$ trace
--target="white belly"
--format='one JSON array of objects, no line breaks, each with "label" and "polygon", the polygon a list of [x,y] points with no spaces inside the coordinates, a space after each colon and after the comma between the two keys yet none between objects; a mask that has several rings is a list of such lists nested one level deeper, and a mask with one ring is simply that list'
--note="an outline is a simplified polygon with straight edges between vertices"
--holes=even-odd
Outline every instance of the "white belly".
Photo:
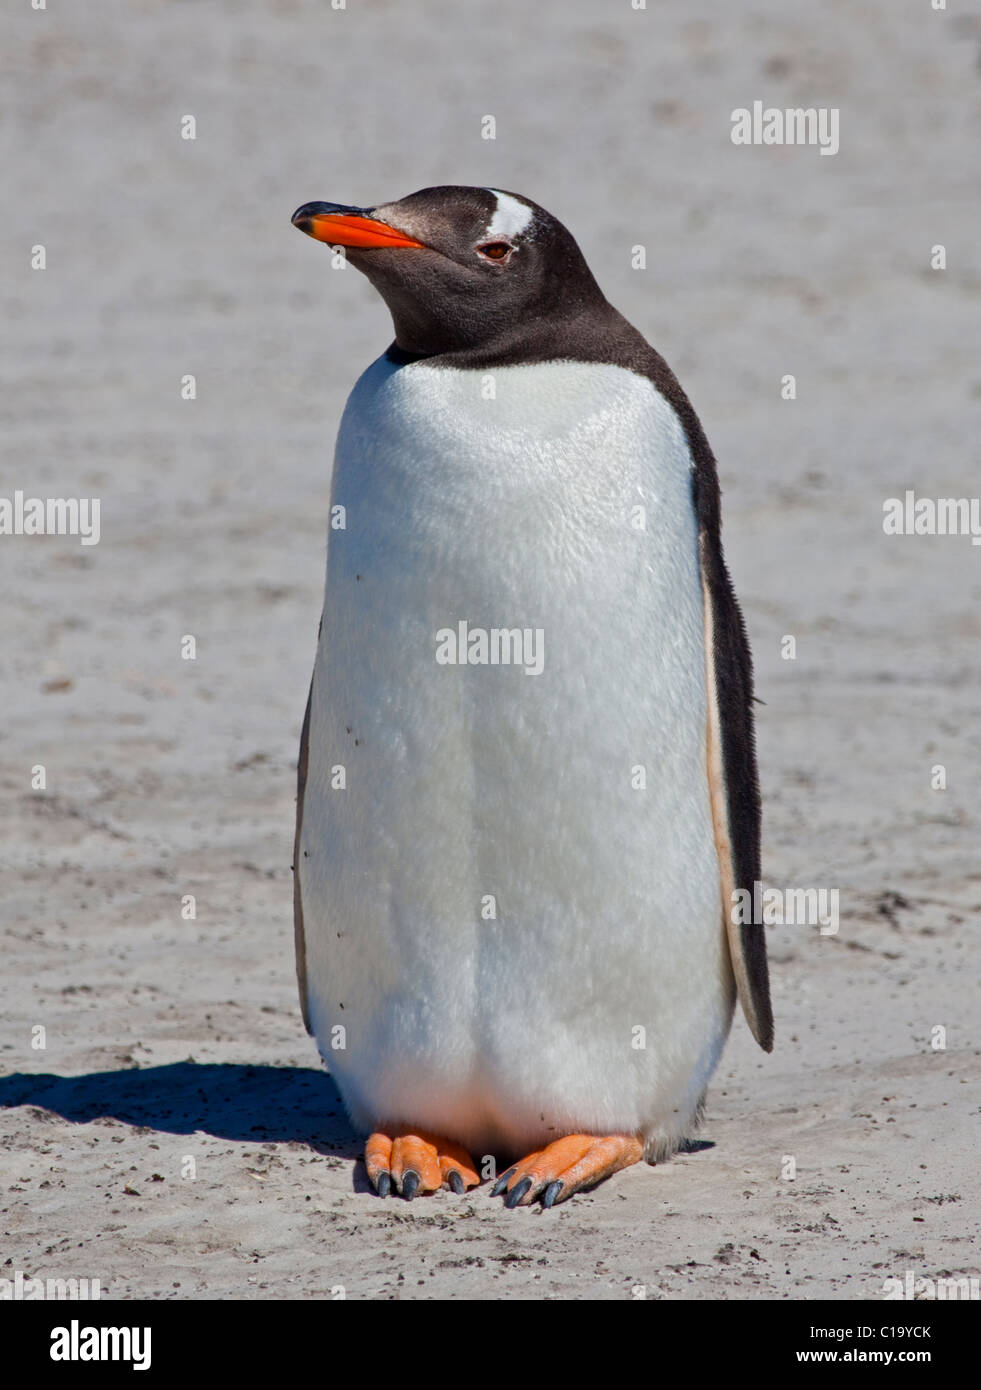
[{"label": "white belly", "polygon": [[[314,677],[300,862],[310,1016],[322,1052],[356,1124],[422,1126],[464,1143],[476,1154],[524,1151],[570,1130],[643,1132],[652,1151],[673,1148],[687,1129],[727,1036],[735,996],[721,920],[720,887],[706,772],[706,701],[702,603],[687,443],[673,411],[646,380],[616,367],[563,363],[482,373],[389,364],[381,358],[357,382],[340,427],[331,502],[346,509],[346,529],[330,531],[323,626]],[[465,622],[473,629],[527,629],[542,635],[525,651],[539,675],[518,664],[442,664],[449,644],[437,634]]]}]

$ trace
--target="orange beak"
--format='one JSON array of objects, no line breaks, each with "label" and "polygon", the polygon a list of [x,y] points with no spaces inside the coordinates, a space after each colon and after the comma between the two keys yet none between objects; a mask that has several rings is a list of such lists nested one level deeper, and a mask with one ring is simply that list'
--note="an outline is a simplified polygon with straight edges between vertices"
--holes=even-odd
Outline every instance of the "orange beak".
[{"label": "orange beak", "polygon": [[331,245],[360,248],[387,247],[421,248],[425,245],[386,224],[373,219],[360,210],[327,203],[309,203],[300,207],[292,216],[292,224],[313,238]]}]

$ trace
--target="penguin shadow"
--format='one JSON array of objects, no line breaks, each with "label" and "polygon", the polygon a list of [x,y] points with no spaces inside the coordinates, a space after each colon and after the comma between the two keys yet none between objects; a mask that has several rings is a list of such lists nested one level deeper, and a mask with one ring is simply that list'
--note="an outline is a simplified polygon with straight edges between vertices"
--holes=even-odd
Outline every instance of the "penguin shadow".
[{"label": "penguin shadow", "polygon": [[[181,1135],[203,1132],[218,1138],[255,1143],[297,1142],[322,1155],[352,1160],[351,1182],[355,1193],[375,1194],[363,1162],[364,1144],[348,1122],[337,1087],[327,1072],[306,1068],[184,1062],[162,1066],[131,1068],[73,1076],[16,1073],[0,1078],[0,1109],[33,1106],[78,1124],[109,1117],[139,1130]],[[695,1154],[715,1147],[714,1141],[687,1139],[678,1152]]]},{"label": "penguin shadow", "polygon": [[348,1121],[336,1085],[327,1073],[307,1068],[183,1062],[168,1065],[97,1072],[76,1076],[14,1073],[0,1079],[0,1108],[35,1106],[74,1122],[88,1122],[106,1116],[137,1128],[187,1136],[200,1131],[219,1138],[249,1142],[299,1142],[321,1155],[358,1159],[364,1148]]}]

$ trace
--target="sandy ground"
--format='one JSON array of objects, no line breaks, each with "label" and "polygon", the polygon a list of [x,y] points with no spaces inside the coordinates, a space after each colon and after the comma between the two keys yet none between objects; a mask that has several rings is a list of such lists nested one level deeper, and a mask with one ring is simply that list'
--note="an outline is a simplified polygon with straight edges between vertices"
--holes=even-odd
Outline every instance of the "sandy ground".
[{"label": "sandy ground", "polygon": [[[0,837],[4,966],[0,1017],[0,1274],[99,1278],[109,1297],[478,1298],[880,1298],[887,1276],[977,1275],[978,996],[981,554],[966,537],[884,537],[881,504],[910,486],[926,496],[976,494],[981,371],[976,351],[981,282],[976,175],[981,120],[980,21],[918,3],[617,3],[350,0],[342,12],[318,0],[95,0],[89,5],[13,6],[3,17],[3,493],[102,498],[102,539],[0,537],[4,627]],[[767,881],[840,890],[840,934],[779,927],[770,932],[778,1046],[765,1058],[739,1018],[711,1092],[701,1148],[656,1168],[636,1168],[552,1211],[506,1211],[485,1194],[382,1203],[366,1191],[358,1144],[300,1019],[293,974],[290,866],[296,748],[319,619],[330,450],[343,399],[359,370],[388,343],[387,313],[366,284],[289,228],[291,210],[309,198],[373,204],[436,182],[480,183],[525,191],[572,227],[607,293],[671,360],[692,397],[721,461],[728,554],[756,650]],[[840,108],[841,152],[731,145],[730,111],[754,102]],[[183,374],[197,376],[197,400],[179,398]],[[797,400],[780,399],[783,374],[797,376]],[[947,270],[929,268],[933,245],[947,246]],[[197,660],[181,660],[182,635],[196,636]],[[947,767],[947,790],[930,789],[933,765]],[[647,246],[647,270],[630,268],[634,245]],[[44,273],[29,268],[37,243],[48,248]],[[196,116],[197,140],[179,138],[185,114]],[[480,139],[485,114],[497,119],[496,141]]]}]

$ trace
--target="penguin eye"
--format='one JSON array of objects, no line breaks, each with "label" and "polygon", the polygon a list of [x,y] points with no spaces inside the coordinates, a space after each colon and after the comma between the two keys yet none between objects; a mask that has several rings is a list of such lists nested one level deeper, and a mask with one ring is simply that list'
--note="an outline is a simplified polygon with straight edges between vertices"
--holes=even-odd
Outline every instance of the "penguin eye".
[{"label": "penguin eye", "polygon": [[509,242],[496,241],[480,245],[476,248],[479,254],[489,260],[499,262],[505,261],[514,249]]}]

